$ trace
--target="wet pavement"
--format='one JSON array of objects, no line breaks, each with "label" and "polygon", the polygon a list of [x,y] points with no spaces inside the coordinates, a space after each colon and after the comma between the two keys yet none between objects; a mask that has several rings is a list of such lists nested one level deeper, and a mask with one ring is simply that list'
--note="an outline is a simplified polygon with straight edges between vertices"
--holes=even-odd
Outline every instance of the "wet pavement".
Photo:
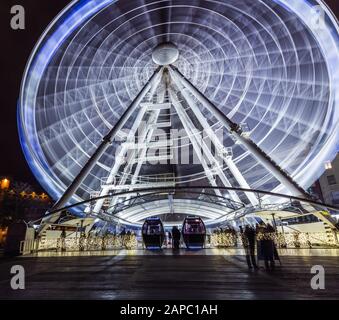
[{"label": "wet pavement", "polygon": [[[209,249],[197,251],[180,250],[176,255],[170,249],[161,251],[127,250],[107,252],[73,253],[46,253],[41,256],[18,257],[13,259],[5,258],[0,258],[0,299],[156,299],[222,299],[339,299],[339,251],[334,249],[288,250],[280,252],[282,265],[277,264],[276,270],[267,273],[262,267],[259,271],[248,270],[242,250],[233,249]],[[12,290],[10,286],[10,270],[13,265],[22,265],[25,269],[26,277],[25,290]],[[312,290],[310,283],[312,278],[311,269],[313,265],[322,265],[325,269],[325,290]]]}]

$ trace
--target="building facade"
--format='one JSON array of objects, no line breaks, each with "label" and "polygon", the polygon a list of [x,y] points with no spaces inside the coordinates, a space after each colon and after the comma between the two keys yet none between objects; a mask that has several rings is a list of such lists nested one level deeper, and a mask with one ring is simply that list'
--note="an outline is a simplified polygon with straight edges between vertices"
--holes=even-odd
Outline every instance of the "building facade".
[{"label": "building facade", "polygon": [[335,158],[332,162],[325,163],[325,171],[319,179],[322,195],[324,199],[325,203],[334,205],[339,206],[339,154],[338,152]]},{"label": "building facade", "polygon": [[4,245],[6,240],[8,228],[11,224],[24,221],[26,222],[39,220],[52,205],[51,199],[44,193],[38,193],[34,191],[33,187],[26,183],[14,181],[8,178],[0,177],[0,250]]}]

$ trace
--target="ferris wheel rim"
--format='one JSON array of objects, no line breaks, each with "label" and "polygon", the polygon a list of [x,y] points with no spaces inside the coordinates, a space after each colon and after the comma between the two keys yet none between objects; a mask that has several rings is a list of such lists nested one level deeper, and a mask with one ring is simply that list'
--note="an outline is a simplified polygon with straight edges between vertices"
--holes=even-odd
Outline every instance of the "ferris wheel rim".
[{"label": "ferris wheel rim", "polygon": [[[48,27],[38,42],[32,53],[26,68],[21,87],[20,94],[20,98],[18,112],[18,122],[19,132],[21,143],[23,147],[25,156],[32,169],[40,182],[44,185],[51,183],[56,183],[53,181],[46,181],[46,176],[44,170],[48,170],[48,168],[43,168],[44,163],[37,162],[36,154],[33,152],[32,147],[27,142],[26,131],[24,117],[23,112],[24,105],[24,100],[23,93],[30,69],[35,62],[34,58],[36,59],[37,54],[39,57],[39,52],[47,34],[55,27],[60,18],[69,12],[72,8],[80,2],[76,0],[70,3],[53,21]],[[115,3],[118,0],[97,1],[93,1],[89,0],[84,3],[84,7],[88,3],[100,3],[100,9],[93,14],[96,14],[108,6]],[[333,143],[336,139],[338,135],[338,125],[337,127],[337,133],[332,134],[332,138],[327,144],[326,146],[328,151],[323,153],[327,156],[330,152],[329,149],[333,147]],[[48,186],[47,188],[50,194],[54,192],[51,192],[52,187]],[[306,170],[306,168],[300,172],[299,175],[303,175]],[[276,2],[285,2],[282,0],[276,0]],[[329,16],[332,20],[333,15],[329,14]],[[319,1],[320,4],[324,5],[322,1]],[[339,29],[337,25],[336,25],[337,32]],[[332,76],[329,80],[333,81]],[[38,168],[39,164],[43,167]],[[331,67],[327,69],[331,71]],[[334,90],[331,90],[332,95]],[[326,60],[327,64],[330,62]],[[327,6],[326,8],[327,12],[328,10]]]}]

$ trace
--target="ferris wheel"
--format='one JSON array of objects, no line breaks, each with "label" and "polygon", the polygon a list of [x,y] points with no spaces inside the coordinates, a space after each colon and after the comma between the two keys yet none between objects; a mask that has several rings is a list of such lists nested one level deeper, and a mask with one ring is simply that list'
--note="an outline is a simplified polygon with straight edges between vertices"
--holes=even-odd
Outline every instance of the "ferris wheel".
[{"label": "ferris wheel", "polygon": [[[184,0],[153,0],[142,1],[88,0],[74,1],[57,16],[41,37],[30,57],[23,79],[19,102],[18,120],[21,143],[27,160],[40,183],[61,206],[121,190],[137,190],[138,186],[200,186],[207,185],[228,187],[233,186],[299,195],[321,174],[325,161],[331,160],[337,149],[339,115],[338,102],[339,29],[337,20],[321,0]],[[171,129],[179,131],[189,151],[188,158],[198,154],[198,163],[171,163],[179,148],[178,137],[168,136]],[[251,193],[228,191],[227,197],[235,203],[255,204],[257,200]],[[156,166],[150,165],[151,160],[146,154],[153,142],[165,154],[154,154],[164,162]],[[131,210],[120,218],[135,222],[146,217],[140,212]],[[181,201],[180,212],[190,214],[197,208],[190,200]],[[207,217],[212,220],[220,217],[218,210],[207,204],[204,208]],[[156,210],[163,213],[168,212],[168,202],[159,200]],[[105,204],[103,199],[93,205],[98,213]],[[141,147],[135,148],[135,137],[143,137]],[[208,161],[199,157],[199,149],[203,149]],[[150,124],[143,132],[139,130],[143,122]],[[218,154],[224,160],[217,166],[215,159]],[[216,190],[216,197],[225,196],[222,190]],[[162,134],[166,139],[165,145],[158,141]],[[155,129],[163,129],[154,140]],[[207,149],[207,141],[212,141],[213,148]]]}]

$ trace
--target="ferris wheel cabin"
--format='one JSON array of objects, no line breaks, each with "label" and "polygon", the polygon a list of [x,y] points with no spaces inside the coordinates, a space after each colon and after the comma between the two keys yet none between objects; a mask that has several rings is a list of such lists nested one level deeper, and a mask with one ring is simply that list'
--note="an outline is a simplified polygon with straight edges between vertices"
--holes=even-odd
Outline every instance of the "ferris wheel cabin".
[{"label": "ferris wheel cabin", "polygon": [[147,250],[148,249],[161,249],[165,236],[164,228],[161,219],[157,217],[153,217],[151,218],[147,218],[144,223],[142,227],[142,236],[144,244]]},{"label": "ferris wheel cabin", "polygon": [[206,229],[205,225],[203,221],[200,217],[187,217],[184,221],[182,229],[182,233],[185,244],[188,249],[196,249],[203,248],[205,243],[206,233]]}]

